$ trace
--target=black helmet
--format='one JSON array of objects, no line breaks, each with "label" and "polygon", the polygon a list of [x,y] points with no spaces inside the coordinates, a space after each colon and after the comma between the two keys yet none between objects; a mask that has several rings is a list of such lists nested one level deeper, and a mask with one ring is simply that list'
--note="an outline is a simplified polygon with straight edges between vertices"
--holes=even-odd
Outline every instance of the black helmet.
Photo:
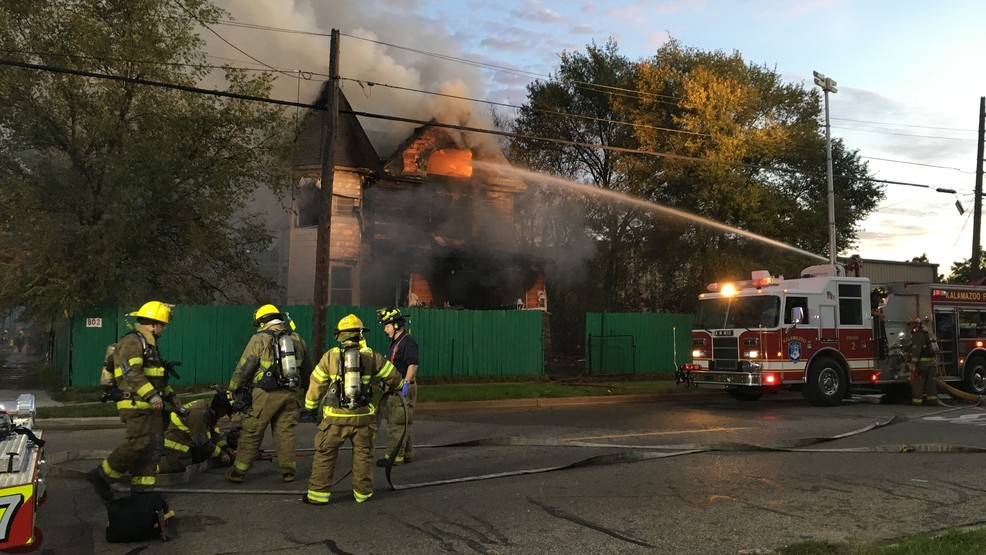
[{"label": "black helmet", "polygon": [[397,308],[393,307],[387,307],[377,310],[376,314],[378,321],[381,325],[392,324],[396,327],[400,327],[406,324],[408,318]]}]

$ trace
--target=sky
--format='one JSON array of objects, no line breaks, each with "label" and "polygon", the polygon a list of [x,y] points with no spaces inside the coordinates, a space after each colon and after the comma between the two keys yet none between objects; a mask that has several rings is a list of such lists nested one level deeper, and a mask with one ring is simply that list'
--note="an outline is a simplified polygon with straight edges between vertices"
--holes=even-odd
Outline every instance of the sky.
[{"label": "sky", "polygon": [[[739,52],[747,62],[773,69],[786,82],[812,87],[813,69],[838,81],[838,92],[829,95],[831,133],[868,162],[872,177],[911,185],[887,185],[887,197],[860,225],[858,248],[838,253],[872,259],[905,261],[923,254],[946,276],[952,264],[970,258],[980,98],[986,95],[984,61],[986,2],[971,0],[676,0],[497,0],[214,0],[239,25],[221,24],[200,31],[214,60],[243,67],[282,69],[273,97],[312,103],[327,72],[330,30],[339,29],[341,88],[357,110],[482,127],[492,127],[491,105],[409,91],[414,89],[497,103],[496,113],[507,116],[526,99],[526,86],[535,79],[547,79],[557,68],[561,52],[584,51],[586,45],[615,39],[622,54],[632,60],[649,58],[671,37],[687,47],[708,51]],[[363,120],[382,156],[406,137],[411,127],[375,120]]]}]

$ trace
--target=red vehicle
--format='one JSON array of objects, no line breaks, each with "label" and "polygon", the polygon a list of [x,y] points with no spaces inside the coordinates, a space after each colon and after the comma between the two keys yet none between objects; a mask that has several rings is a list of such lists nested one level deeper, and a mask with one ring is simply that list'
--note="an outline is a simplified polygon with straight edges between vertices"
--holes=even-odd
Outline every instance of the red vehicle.
[{"label": "red vehicle", "polygon": [[0,451],[5,456],[0,465],[0,552],[29,552],[41,547],[42,539],[40,531],[36,526],[36,510],[46,499],[44,444],[41,431],[35,428],[35,397],[31,394],[22,394],[14,401],[0,401]]},{"label": "red vehicle", "polygon": [[816,405],[835,405],[855,391],[879,389],[886,392],[907,390],[909,374],[903,351],[910,334],[905,322],[914,315],[928,318],[927,329],[939,337],[941,373],[945,382],[956,382],[969,392],[984,394],[986,385],[986,287],[944,286],[937,284],[872,284],[868,278],[847,276],[842,265],[822,265],[806,268],[798,279],[783,280],[764,271],[753,271],[752,279],[733,283],[710,284],[708,293],[701,293],[693,328],[693,362],[679,367],[678,381],[699,387],[721,389],[740,401],[758,400],[764,393],[784,389],[800,390],[808,401]]}]

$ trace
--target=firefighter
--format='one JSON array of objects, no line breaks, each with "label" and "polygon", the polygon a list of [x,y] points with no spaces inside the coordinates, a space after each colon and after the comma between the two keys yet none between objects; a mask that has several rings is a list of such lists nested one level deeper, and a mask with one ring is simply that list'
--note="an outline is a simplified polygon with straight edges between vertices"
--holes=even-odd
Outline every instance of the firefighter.
[{"label": "firefighter", "polygon": [[312,468],[307,492],[302,498],[303,502],[314,505],[326,505],[329,501],[334,469],[339,449],[348,438],[352,445],[352,472],[353,494],[356,502],[363,503],[373,495],[373,455],[376,431],[376,408],[372,402],[373,394],[371,384],[377,384],[390,390],[402,389],[404,383],[392,364],[369,348],[361,345],[364,328],[361,319],[350,313],[337,324],[334,335],[339,344],[325,353],[313,371],[305,399],[306,410],[317,410],[315,420],[318,424]]},{"label": "firefighter", "polygon": [[403,436],[403,442],[394,460],[393,465],[408,463],[413,461],[412,426],[417,394],[416,375],[419,364],[419,349],[415,339],[407,333],[406,328],[409,319],[397,308],[384,308],[377,311],[378,322],[384,326],[384,331],[391,340],[388,349],[387,358],[400,374],[407,388],[401,390],[404,397],[403,410],[401,399],[395,395],[387,398],[383,411],[388,425],[387,448],[384,457],[376,461],[377,466],[385,467],[389,457]]},{"label": "firefighter", "polygon": [[254,326],[259,329],[250,339],[229,382],[229,389],[235,399],[234,408],[243,403],[242,426],[233,467],[225,474],[228,481],[241,483],[258,455],[266,428],[271,426],[277,460],[277,468],[284,482],[294,481],[296,468],[294,428],[298,422],[300,414],[298,395],[301,383],[301,374],[309,372],[307,346],[297,333],[293,332],[293,323],[272,304],[260,306],[254,314]]},{"label": "firefighter", "polygon": [[[911,331],[911,339],[908,352],[909,358],[913,365],[911,381],[912,397],[912,405],[938,406],[937,387],[935,379],[936,361],[932,337],[923,327],[921,319],[915,316],[908,320],[907,324]],[[922,403],[922,394],[924,398]]]},{"label": "firefighter", "polygon": [[170,324],[173,305],[151,300],[129,315],[138,318],[134,329],[119,340],[113,354],[113,379],[115,387],[112,392],[121,420],[125,426],[126,441],[115,449],[99,466],[88,473],[87,478],[94,486],[98,495],[106,502],[114,499],[110,483],[129,472],[131,476],[131,493],[152,490],[156,482],[156,468],[162,452],[167,413],[163,411],[167,402],[170,407],[181,407],[178,397],[168,383],[168,374],[158,348],[158,342],[166,326]]},{"label": "firefighter", "polygon": [[158,465],[158,473],[172,473],[183,472],[189,464],[199,463],[212,458],[221,466],[229,466],[232,462],[235,453],[218,427],[218,421],[224,417],[232,414],[231,405],[224,388],[218,388],[211,399],[199,399],[184,406],[188,411],[184,417],[173,411],[170,416],[170,423],[164,438],[164,453]]},{"label": "firefighter", "polygon": [[878,359],[883,360],[887,358],[889,354],[889,344],[885,327],[886,317],[883,310],[887,303],[888,291],[882,287],[875,287],[870,295],[871,311],[873,319],[873,324],[874,336],[877,342],[877,355]]}]

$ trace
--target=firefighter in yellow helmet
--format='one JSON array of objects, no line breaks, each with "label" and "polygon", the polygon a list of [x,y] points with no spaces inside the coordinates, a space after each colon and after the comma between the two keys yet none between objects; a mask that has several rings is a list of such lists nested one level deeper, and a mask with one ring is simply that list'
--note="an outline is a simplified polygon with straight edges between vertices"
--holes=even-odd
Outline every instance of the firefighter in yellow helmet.
[{"label": "firefighter in yellow helmet", "polygon": [[114,498],[110,483],[129,473],[131,478],[130,492],[150,491],[156,484],[156,468],[162,453],[164,432],[167,424],[166,402],[173,407],[181,407],[177,396],[168,382],[168,373],[158,348],[158,341],[167,325],[171,323],[172,305],[157,301],[150,301],[128,315],[137,319],[133,330],[124,335],[118,342],[113,352],[113,383],[112,398],[116,401],[119,416],[125,427],[126,441],[115,449],[99,466],[88,473],[87,478],[94,486],[98,495],[106,502]]},{"label": "firefighter in yellow helmet", "polygon": [[307,346],[300,336],[293,331],[293,322],[272,304],[260,306],[254,314],[254,324],[258,329],[249,341],[229,382],[229,391],[233,392],[235,409],[243,404],[242,426],[233,467],[226,475],[228,481],[241,483],[258,455],[266,428],[271,426],[277,460],[277,468],[284,482],[294,481],[296,467],[294,429],[300,417],[299,393],[303,376],[309,372],[310,368]]},{"label": "firefighter in yellow helmet", "polygon": [[401,443],[399,450],[394,458],[393,464],[398,465],[412,462],[413,456],[412,427],[417,394],[416,376],[419,364],[419,350],[417,342],[407,331],[408,318],[397,308],[388,307],[377,310],[377,318],[390,340],[386,357],[401,375],[406,385],[402,391],[403,401],[395,395],[387,398],[382,412],[388,423],[387,444],[385,456],[376,461],[377,466],[385,467],[399,442]]},{"label": "firefighter in yellow helmet", "polygon": [[936,375],[936,359],[933,344],[933,340],[927,330],[923,328],[921,319],[915,316],[908,320],[907,324],[911,331],[911,337],[908,352],[910,361],[914,364],[911,380],[912,398],[912,405],[919,406],[923,404],[930,406],[938,406]]},{"label": "firefighter in yellow helmet", "polygon": [[377,428],[376,421],[376,408],[373,402],[372,384],[376,384],[391,390],[401,389],[404,383],[395,368],[379,354],[361,344],[365,329],[360,318],[350,314],[340,320],[333,334],[340,344],[326,352],[314,369],[305,399],[306,410],[317,410],[318,431],[315,440],[315,451],[307,492],[301,500],[311,505],[326,505],[329,501],[333,475],[339,449],[348,439],[352,445],[352,484],[354,498],[359,504],[367,500],[373,495],[373,453]]}]

